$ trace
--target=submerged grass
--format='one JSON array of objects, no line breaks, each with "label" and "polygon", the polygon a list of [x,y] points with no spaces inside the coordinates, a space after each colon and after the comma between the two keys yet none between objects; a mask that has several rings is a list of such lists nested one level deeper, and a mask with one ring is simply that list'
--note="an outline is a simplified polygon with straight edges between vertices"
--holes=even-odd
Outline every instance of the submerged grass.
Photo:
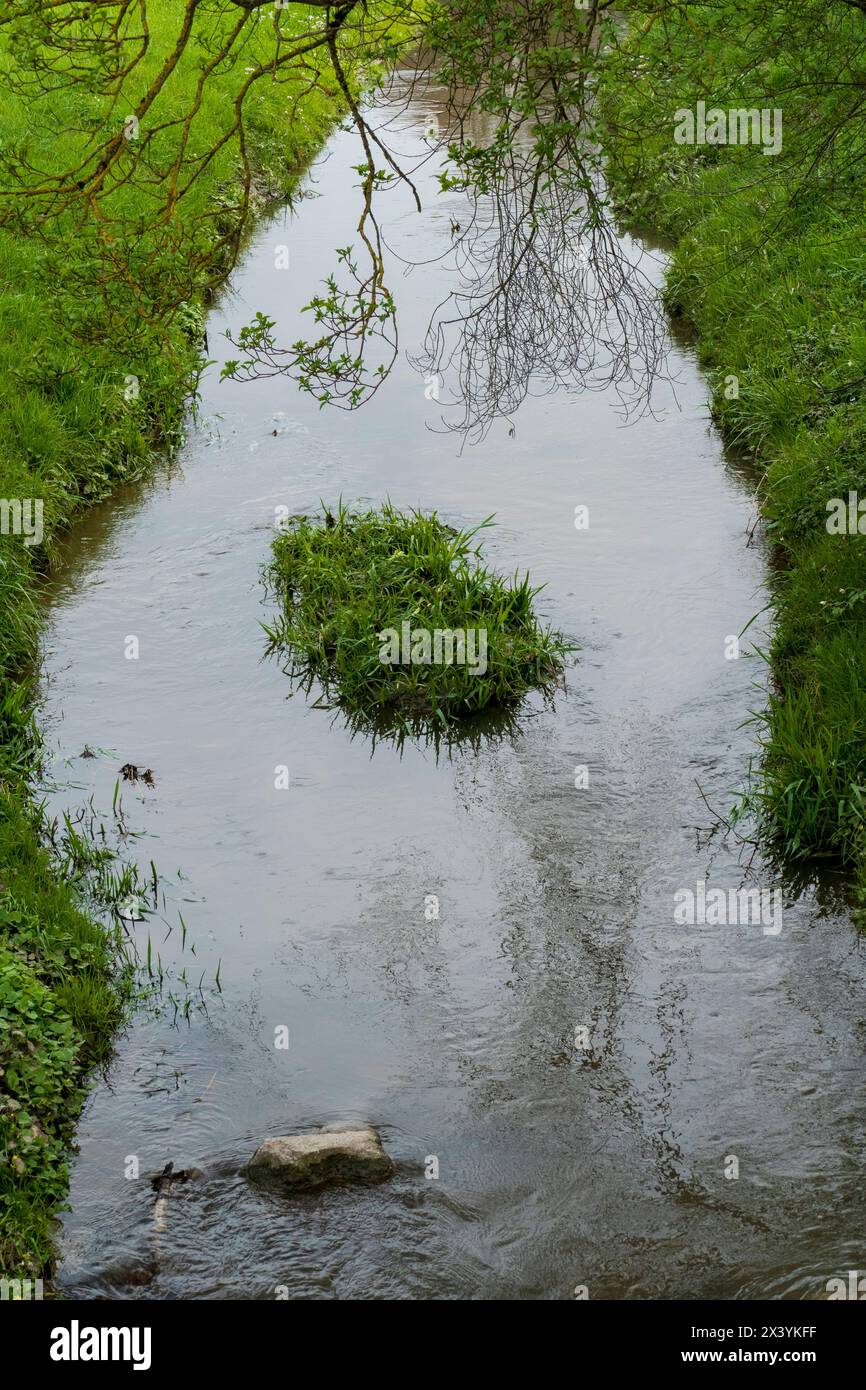
[{"label": "submerged grass", "polygon": [[[754,75],[743,92],[734,83],[741,61],[736,10],[701,6],[699,25],[676,24],[621,40],[633,59],[627,81],[621,76],[604,93],[613,133],[608,145],[610,184],[627,221],[656,228],[675,241],[665,292],[667,308],[696,327],[700,357],[710,376],[713,415],[725,437],[764,465],[758,499],[775,555],[769,581],[777,617],[769,653],[774,683],[767,706],[758,716],[763,753],[746,799],[766,843],[784,859],[835,861],[854,869],[866,882],[866,534],[828,534],[828,504],[866,486],[866,337],[862,305],[866,274],[866,213],[860,180],[837,176],[845,161],[862,166],[866,139],[859,121],[840,135],[833,162],[816,152],[808,196],[790,200],[790,189],[758,147],[675,144],[674,112],[723,92],[728,106],[790,106],[795,57],[786,65],[783,38],[771,64]],[[785,127],[786,156],[806,155],[809,125]],[[851,15],[851,44],[846,45],[844,16],[836,33],[840,70],[863,17]],[[810,102],[833,100],[831,83],[825,96],[810,90]]]},{"label": "submerged grass", "polygon": [[327,702],[376,723],[417,726],[419,720],[445,728],[484,711],[513,708],[531,689],[552,690],[560,681],[571,647],[560,634],[540,625],[532,607],[538,591],[526,575],[505,579],[485,565],[477,539],[492,518],[469,530],[455,530],[436,515],[414,510],[404,513],[387,504],[379,510],[353,511],[341,504],[333,512],[323,507],[320,517],[292,517],[274,543],[269,578],[283,605],[279,619],[266,629],[272,649],[288,652],[291,673],[307,690],[317,679]]}]

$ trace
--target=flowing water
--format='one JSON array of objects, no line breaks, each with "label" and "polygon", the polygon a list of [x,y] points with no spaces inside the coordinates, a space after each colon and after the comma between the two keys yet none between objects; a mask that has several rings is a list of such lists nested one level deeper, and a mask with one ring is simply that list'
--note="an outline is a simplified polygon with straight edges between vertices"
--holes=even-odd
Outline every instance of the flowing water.
[{"label": "flowing water", "polygon": [[[216,366],[204,376],[200,416],[177,463],[81,520],[50,593],[43,680],[55,810],[93,800],[107,820],[121,763],[152,767],[156,786],[124,786],[129,852],[171,880],[161,921],[129,925],[143,954],[149,931],[182,1001],[181,969],[203,990],[207,1011],[139,1010],[82,1116],[58,1281],[71,1298],[571,1298],[584,1285],[592,1298],[822,1297],[827,1278],[863,1264],[863,951],[848,919],[812,893],[786,903],[781,933],[751,923],[684,926],[674,921],[674,892],[697,887],[778,886],[769,866],[714,826],[709,804],[727,812],[756,743],[748,712],[762,701],[760,661],[725,659],[725,643],[762,605],[767,554],[747,540],[754,509],[748,477],[726,457],[707,419],[706,388],[688,345],[672,346],[678,392],[659,391],[655,411],[624,428],[610,393],[541,392],[475,447],[433,430],[441,411],[404,353],[375,400],[354,415],[321,409],[286,379],[220,384]],[[370,741],[290,688],[259,627],[271,610],[260,583],[279,506],[297,513],[343,498],[437,509],[457,526],[497,514],[484,549],[499,569],[530,568],[544,615],[582,647],[554,709],[530,701],[519,730],[447,752]],[[260,230],[208,328],[212,356],[236,356],[222,335],[264,309],[290,342],[302,332],[299,313],[358,220],[355,138],[338,132],[306,181],[310,197]],[[262,1139],[338,1120],[373,1122],[399,1166],[391,1182],[283,1198],[251,1188],[239,1169]],[[424,267],[396,280],[402,347],[415,351],[449,279],[435,258],[448,246],[460,195],[426,198],[422,215],[393,193],[385,226],[391,247]],[[167,1163],[202,1169],[200,1178],[174,1189],[158,1222],[149,1177]],[[413,103],[396,119],[404,148],[421,147],[426,113]],[[286,244],[291,269],[275,271],[276,247]],[[589,506],[589,530],[573,525],[579,504]],[[279,765],[289,768],[289,790],[274,787]]]}]

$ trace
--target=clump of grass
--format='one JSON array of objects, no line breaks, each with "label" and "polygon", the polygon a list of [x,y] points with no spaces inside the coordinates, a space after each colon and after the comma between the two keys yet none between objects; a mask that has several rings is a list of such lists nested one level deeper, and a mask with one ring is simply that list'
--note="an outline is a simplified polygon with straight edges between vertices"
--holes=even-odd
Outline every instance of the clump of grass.
[{"label": "clump of grass", "polygon": [[[272,649],[288,653],[290,672],[307,691],[317,679],[329,704],[355,715],[417,725],[419,719],[446,727],[484,711],[511,708],[534,688],[550,693],[561,680],[567,655],[574,648],[558,633],[540,624],[532,607],[539,589],[531,586],[528,574],[507,580],[485,565],[476,538],[491,522],[490,517],[472,530],[455,530],[434,513],[400,512],[389,503],[379,510],[351,511],[341,503],[334,514],[323,506],[321,517],[294,516],[274,543],[269,579],[283,606],[278,622],[266,628]],[[459,641],[443,636],[437,647],[435,633],[466,633],[462,659]],[[424,632],[429,635],[430,657],[426,659]],[[415,642],[404,647],[407,630]]]}]

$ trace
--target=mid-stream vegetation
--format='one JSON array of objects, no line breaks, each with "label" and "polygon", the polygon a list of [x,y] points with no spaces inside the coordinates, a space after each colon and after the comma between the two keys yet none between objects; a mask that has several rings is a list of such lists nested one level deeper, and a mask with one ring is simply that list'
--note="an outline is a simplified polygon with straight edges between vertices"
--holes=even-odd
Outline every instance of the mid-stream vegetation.
[{"label": "mid-stream vegetation", "polygon": [[508,709],[533,688],[550,689],[559,681],[569,646],[560,635],[541,627],[533,612],[534,590],[527,575],[507,581],[484,564],[476,537],[490,520],[471,530],[455,530],[434,514],[403,514],[388,504],[381,511],[355,512],[341,505],[317,518],[295,517],[275,542],[271,579],[282,601],[282,616],[267,630],[273,648],[288,649],[293,670],[305,688],[318,679],[327,698],[350,714],[410,727],[419,719],[444,726],[487,709]]}]

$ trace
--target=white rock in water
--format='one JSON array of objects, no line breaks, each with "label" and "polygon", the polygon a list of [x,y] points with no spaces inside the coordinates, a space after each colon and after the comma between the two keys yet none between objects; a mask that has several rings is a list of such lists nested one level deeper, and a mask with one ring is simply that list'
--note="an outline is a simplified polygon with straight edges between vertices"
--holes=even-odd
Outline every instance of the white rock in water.
[{"label": "white rock in water", "polygon": [[268,1139],[258,1148],[246,1167],[247,1174],[253,1179],[291,1188],[310,1188],[330,1183],[351,1182],[380,1182],[392,1175],[395,1164],[384,1151],[377,1131],[369,1125],[361,1128],[328,1129],[308,1134],[280,1136]]}]

